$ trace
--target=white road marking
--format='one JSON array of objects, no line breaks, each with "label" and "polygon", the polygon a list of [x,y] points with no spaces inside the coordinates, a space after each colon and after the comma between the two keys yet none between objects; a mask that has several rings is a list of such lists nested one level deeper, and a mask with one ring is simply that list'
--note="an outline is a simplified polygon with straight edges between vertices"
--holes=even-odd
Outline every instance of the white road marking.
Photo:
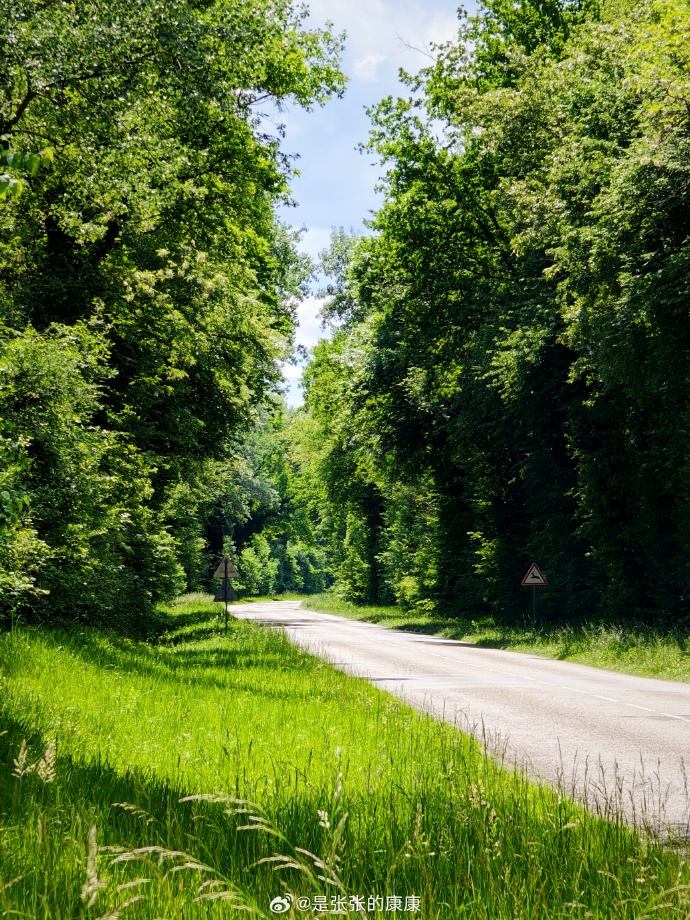
[{"label": "white road marking", "polygon": [[[649,712],[686,723],[690,723],[690,718],[664,712],[657,709],[642,706],[599,695],[582,689],[561,685],[541,679],[513,673],[483,665],[475,665],[463,660],[462,664],[481,671],[488,671],[510,677],[535,682],[558,689],[564,690],[615,703],[624,706]],[[420,649],[424,654],[458,664],[457,659],[431,652],[425,649]],[[390,637],[378,641],[390,643]],[[357,621],[349,621],[352,623]]]}]

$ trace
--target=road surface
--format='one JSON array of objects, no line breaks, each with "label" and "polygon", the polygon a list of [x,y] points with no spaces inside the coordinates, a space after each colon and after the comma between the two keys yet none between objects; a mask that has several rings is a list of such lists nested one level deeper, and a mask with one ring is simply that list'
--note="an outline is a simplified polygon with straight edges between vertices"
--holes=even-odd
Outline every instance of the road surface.
[{"label": "road surface", "polygon": [[304,609],[299,602],[282,601],[232,606],[233,615],[285,630],[291,640],[350,674],[364,678],[415,707],[453,723],[484,741],[492,755],[506,756],[534,776],[561,787],[567,794],[586,798],[590,807],[605,814],[612,804],[630,820],[654,826],[671,827],[684,834],[689,830],[690,798],[685,777],[685,757],[690,768],[690,684],[636,677],[528,654],[482,648],[463,642],[392,629]]}]

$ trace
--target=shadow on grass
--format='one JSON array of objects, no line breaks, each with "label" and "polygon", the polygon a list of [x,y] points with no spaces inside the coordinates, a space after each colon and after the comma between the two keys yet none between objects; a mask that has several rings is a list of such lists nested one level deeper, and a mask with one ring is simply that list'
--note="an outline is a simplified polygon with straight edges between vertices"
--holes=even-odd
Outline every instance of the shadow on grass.
[{"label": "shadow on grass", "polygon": [[[37,900],[46,908],[40,917],[63,917],[67,901],[75,911],[69,916],[84,916],[79,894],[86,879],[87,842],[90,828],[96,826],[98,846],[121,846],[128,848],[156,846],[189,852],[248,892],[250,896],[275,887],[278,882],[270,866],[255,866],[257,860],[276,852],[271,839],[255,833],[235,832],[238,825],[246,823],[246,815],[231,817],[224,813],[224,806],[205,802],[179,803],[190,791],[137,770],[119,772],[95,760],[87,764],[68,756],[57,756],[55,781],[46,784],[31,772],[21,778],[13,776],[14,762],[25,739],[30,752],[29,763],[40,757],[44,749],[39,735],[0,708],[0,814],[0,850],[3,856],[0,879],[18,878],[0,901],[0,914],[8,899],[18,915],[37,917],[33,909]],[[277,821],[288,810],[291,822],[301,830],[299,843],[312,849],[321,847],[322,833],[318,824],[318,809],[325,807],[322,798],[303,794],[279,806]],[[128,868],[120,869],[120,876],[135,878],[157,872],[151,865],[134,860]],[[184,881],[195,886],[209,876],[190,872]],[[227,794],[242,795],[234,781]]]},{"label": "shadow on grass", "polygon": [[[226,692],[231,689],[235,692],[247,691],[267,699],[307,699],[314,688],[303,681],[283,681],[279,687],[269,677],[290,672],[303,674],[318,671],[321,666],[319,661],[292,647],[279,635],[259,629],[252,624],[233,621],[227,635],[228,645],[219,643],[206,649],[191,644],[200,639],[223,637],[226,633],[213,626],[200,627],[175,638],[180,640],[179,644],[166,642],[153,645],[87,629],[51,630],[50,635],[55,645],[63,645],[85,663],[107,674],[119,672],[162,682],[177,687],[182,683],[186,686]],[[241,675],[252,670],[257,670],[266,674],[268,679],[257,680],[256,676],[244,680]],[[233,637],[238,639],[237,648],[232,645]]]},{"label": "shadow on grass", "polygon": [[514,644],[505,638],[498,637],[496,638],[483,638],[471,644],[478,648],[482,648],[504,650],[508,649]]},{"label": "shadow on grass", "polygon": [[[598,635],[622,651],[642,645],[651,645],[657,642],[676,646],[681,654],[690,655],[690,623],[685,622],[651,624],[636,620],[612,620],[608,618],[594,618],[576,621],[555,621],[529,623],[492,617],[471,621],[454,618],[407,619],[403,616],[373,614],[361,618],[361,622],[380,623],[397,630],[432,636],[442,635],[451,640],[466,640],[466,636],[477,635],[471,644],[481,648],[502,649],[516,648],[522,645],[553,644],[562,646],[556,657],[564,659],[577,652],[580,648],[589,646]],[[494,635],[488,636],[484,634],[489,631]]]},{"label": "shadow on grass", "polygon": [[211,620],[217,617],[219,613],[219,609],[202,609],[183,613],[178,613],[165,610],[158,611],[157,616],[157,620],[160,630],[160,635],[172,630],[176,631],[200,624],[207,624]]},{"label": "shadow on grass", "polygon": [[201,624],[191,629],[187,628],[190,624],[186,624],[183,628],[185,632],[177,632],[173,634],[161,636],[159,642],[157,643],[158,647],[176,647],[188,643],[213,639],[227,634],[220,622],[210,622],[207,617],[205,621],[197,621]]},{"label": "shadow on grass", "polygon": [[422,622],[401,620],[400,622],[395,621],[394,629],[414,633],[428,635],[436,635],[442,631],[449,624],[437,620]]}]

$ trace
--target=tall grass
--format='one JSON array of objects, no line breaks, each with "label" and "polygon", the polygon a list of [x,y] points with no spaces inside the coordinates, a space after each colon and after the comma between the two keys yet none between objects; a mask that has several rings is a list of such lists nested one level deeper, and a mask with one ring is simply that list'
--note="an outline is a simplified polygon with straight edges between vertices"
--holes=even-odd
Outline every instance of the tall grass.
[{"label": "tall grass", "polygon": [[[637,835],[623,824],[593,817],[553,790],[535,785],[488,759],[473,740],[410,709],[364,682],[347,676],[290,645],[281,634],[234,619],[224,633],[207,598],[199,597],[173,605],[165,613],[167,627],[156,642],[146,643],[84,629],[58,630],[20,629],[0,637],[0,791],[0,917],[53,918],[188,918],[229,916],[234,907],[245,906],[265,917],[275,896],[382,898],[419,896],[423,918],[627,918],[684,916],[689,874],[682,852]],[[294,900],[288,915],[302,916]],[[396,913],[373,909],[368,916]]]},{"label": "tall grass", "polygon": [[491,617],[475,619],[445,617],[438,614],[419,613],[392,606],[356,606],[331,593],[307,597],[302,605],[317,612],[325,612],[395,628],[472,642],[484,647],[521,651],[641,676],[678,681],[690,681],[690,624],[646,624],[634,621],[613,623],[594,620],[575,623],[505,623]]}]

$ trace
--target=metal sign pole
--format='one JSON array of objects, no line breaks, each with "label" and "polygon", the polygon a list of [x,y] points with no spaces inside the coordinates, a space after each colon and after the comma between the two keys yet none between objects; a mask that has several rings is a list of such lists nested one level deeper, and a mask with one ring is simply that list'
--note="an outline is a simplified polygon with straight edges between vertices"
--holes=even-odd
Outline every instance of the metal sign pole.
[{"label": "metal sign pole", "polygon": [[536,625],[536,586],[547,586],[547,581],[542,573],[536,563],[532,563],[521,583],[523,587],[531,585],[533,589],[532,616],[533,627]]},{"label": "metal sign pole", "polygon": [[238,578],[239,574],[232,561],[227,555],[219,563],[212,577],[222,581],[222,587],[219,588],[214,598],[214,602],[223,602],[225,610],[225,628],[227,632],[229,617],[229,602],[232,600],[238,600],[237,595],[229,583],[229,578]]},{"label": "metal sign pole", "polygon": [[227,633],[228,625],[228,583],[229,585],[228,576],[228,560],[226,555],[224,562],[224,597],[225,605],[225,630]]}]

